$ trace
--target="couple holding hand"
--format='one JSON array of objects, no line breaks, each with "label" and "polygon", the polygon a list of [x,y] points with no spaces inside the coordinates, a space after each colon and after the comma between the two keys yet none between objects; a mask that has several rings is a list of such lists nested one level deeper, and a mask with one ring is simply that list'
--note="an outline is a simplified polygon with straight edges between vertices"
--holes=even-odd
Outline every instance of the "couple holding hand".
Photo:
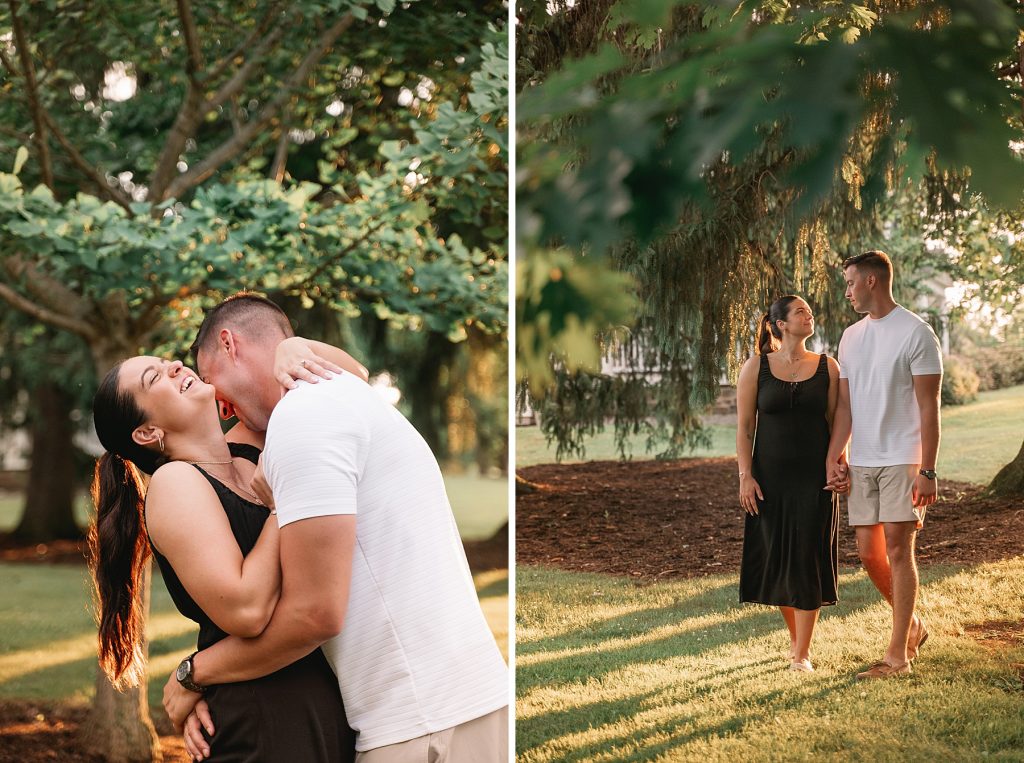
[{"label": "couple holding hand", "polygon": [[849,522],[855,531],[860,558],[873,584],[893,609],[892,637],[882,658],[856,675],[859,680],[906,675],[929,633],[915,610],[918,588],[914,543],[928,507],[937,498],[936,463],[940,432],[939,407],[942,363],[938,340],[927,322],[896,303],[892,296],[893,266],[885,252],[870,251],[843,261],[847,300],[863,318],[845,330],[836,359],[808,352],[805,345],[814,332],[813,313],[805,300],[791,294],[776,301],[760,323],[757,354],[745,363],[739,376],[737,446],[741,504],[746,513],[740,584],[740,600],[779,607],[790,633],[790,670],[813,673],[809,650],[821,606],[837,604],[839,493],[848,493]]}]

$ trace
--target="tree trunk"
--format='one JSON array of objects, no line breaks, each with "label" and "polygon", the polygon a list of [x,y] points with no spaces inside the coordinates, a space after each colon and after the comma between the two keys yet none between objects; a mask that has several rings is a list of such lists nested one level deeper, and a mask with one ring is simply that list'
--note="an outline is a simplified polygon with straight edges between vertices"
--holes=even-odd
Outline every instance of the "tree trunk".
[{"label": "tree trunk", "polygon": [[70,418],[71,402],[68,396],[53,384],[48,384],[38,387],[34,393],[35,415],[31,429],[32,455],[23,516],[13,535],[26,542],[39,543],[60,539],[77,539],[83,535],[75,521],[73,511],[75,473],[74,452],[71,442],[73,433]]},{"label": "tree trunk", "polygon": [[[79,733],[82,746],[87,753],[95,754],[112,763],[157,763],[164,761],[159,740],[149,714],[146,677],[134,688],[121,692],[114,689],[101,670],[97,669],[94,700],[89,714]],[[150,562],[146,568],[142,589],[144,598],[143,612],[147,620],[149,612],[152,567]],[[142,649],[143,656],[148,659],[148,641],[143,640]]]},{"label": "tree trunk", "polygon": [[445,389],[441,379],[443,370],[448,366],[457,349],[443,333],[429,332],[426,347],[410,383],[406,383],[404,378],[401,386],[410,403],[410,421],[428,444],[437,460],[443,462],[448,455],[447,448],[446,428],[448,424]]},{"label": "tree trunk", "polygon": [[[121,763],[155,763],[163,760],[159,741],[149,713],[147,690],[148,675],[144,675],[138,687],[121,692],[114,689],[101,670],[97,669],[94,700],[87,720],[79,732],[81,744],[89,753],[101,756],[104,760]],[[127,341],[122,344],[113,342],[91,345],[98,380],[102,378],[119,360],[137,354]],[[151,562],[146,567],[141,588],[143,599],[143,616],[147,621],[149,617],[152,570]],[[148,641],[144,640],[141,647],[144,659],[148,659]]]},{"label": "tree trunk", "polygon": [[1024,443],[1014,460],[1002,468],[997,474],[988,487],[988,492],[994,495],[1003,496],[1024,496]]}]

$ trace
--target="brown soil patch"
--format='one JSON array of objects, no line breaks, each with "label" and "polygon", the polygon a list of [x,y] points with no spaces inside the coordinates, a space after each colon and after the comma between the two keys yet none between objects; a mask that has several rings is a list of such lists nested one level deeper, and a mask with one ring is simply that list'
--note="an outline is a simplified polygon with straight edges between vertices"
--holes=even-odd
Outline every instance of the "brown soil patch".
[{"label": "brown soil patch", "polygon": [[8,535],[0,535],[0,562],[38,562],[50,564],[81,564],[85,562],[85,552],[86,544],[84,540],[59,540],[38,544],[27,544]]},{"label": "brown soil patch", "polygon": [[[101,763],[103,758],[84,754],[78,746],[76,737],[79,728],[86,718],[88,707],[42,702],[0,702],[0,760],[33,763],[44,761],[59,761],[63,763]],[[186,763],[190,760],[180,736],[173,732],[168,719],[155,719],[165,763]]]},{"label": "brown soil patch", "polygon": [[1001,620],[995,620],[981,623],[966,625],[965,633],[986,646],[998,649],[1018,647],[1024,645],[1024,620],[1015,621]]},{"label": "brown soil patch", "polygon": [[[516,562],[545,565],[572,571],[610,573],[646,580],[699,576],[738,569],[742,549],[743,515],[737,500],[738,482],[734,457],[669,461],[597,462],[569,465],[540,465],[519,470],[519,475],[542,489],[516,498]],[[1024,533],[1019,532],[1024,515],[1024,497],[1010,500],[984,497],[979,486],[940,480],[940,501],[929,508],[924,530],[919,534],[917,559],[923,564],[975,564],[1024,555]],[[840,563],[847,566],[859,565],[853,534],[847,524],[845,509],[841,512]]]}]

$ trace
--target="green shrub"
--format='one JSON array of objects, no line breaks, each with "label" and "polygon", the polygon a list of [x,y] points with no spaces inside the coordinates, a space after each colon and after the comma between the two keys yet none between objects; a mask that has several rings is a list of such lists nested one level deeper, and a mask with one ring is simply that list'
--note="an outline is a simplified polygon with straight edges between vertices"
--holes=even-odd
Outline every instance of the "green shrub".
[{"label": "green shrub", "polygon": [[944,362],[944,370],[941,389],[941,400],[943,405],[962,405],[976,400],[980,384],[979,377],[968,360],[959,356],[949,356]]},{"label": "green shrub", "polygon": [[1024,347],[1004,345],[996,347],[972,347],[963,354],[971,363],[979,378],[981,391],[995,390],[1024,383]]}]

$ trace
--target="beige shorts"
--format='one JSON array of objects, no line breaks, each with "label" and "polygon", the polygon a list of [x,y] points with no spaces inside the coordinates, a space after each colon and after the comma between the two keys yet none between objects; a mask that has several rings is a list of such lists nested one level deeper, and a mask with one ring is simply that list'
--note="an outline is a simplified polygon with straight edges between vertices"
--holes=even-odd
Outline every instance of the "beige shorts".
[{"label": "beige shorts", "polygon": [[914,508],[912,495],[914,483],[919,472],[919,464],[869,467],[850,466],[850,492],[848,502],[849,525],[854,526],[872,525],[889,522],[916,522],[918,529],[923,527],[925,508]]},{"label": "beige shorts", "polygon": [[507,706],[484,716],[444,730],[402,742],[357,753],[355,763],[507,763],[509,756],[509,715]]}]

